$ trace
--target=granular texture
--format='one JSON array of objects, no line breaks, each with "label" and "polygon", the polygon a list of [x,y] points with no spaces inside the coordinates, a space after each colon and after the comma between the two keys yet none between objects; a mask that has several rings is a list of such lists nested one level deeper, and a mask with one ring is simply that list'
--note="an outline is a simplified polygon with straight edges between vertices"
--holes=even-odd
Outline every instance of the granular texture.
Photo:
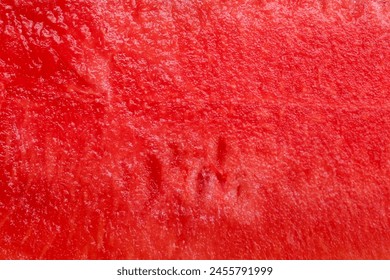
[{"label": "granular texture", "polygon": [[0,259],[390,259],[390,2],[382,0],[256,0],[242,1],[204,0],[101,0],[16,1],[0,0]]}]

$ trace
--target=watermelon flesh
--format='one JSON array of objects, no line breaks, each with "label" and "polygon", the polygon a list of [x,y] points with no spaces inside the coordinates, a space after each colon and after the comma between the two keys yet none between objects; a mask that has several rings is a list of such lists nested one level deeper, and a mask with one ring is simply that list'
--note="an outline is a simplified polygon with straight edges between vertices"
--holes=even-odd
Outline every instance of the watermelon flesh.
[{"label": "watermelon flesh", "polygon": [[311,0],[207,1],[118,0],[96,1],[16,1],[0,0],[0,259],[390,259],[390,72],[390,5],[388,1]]}]

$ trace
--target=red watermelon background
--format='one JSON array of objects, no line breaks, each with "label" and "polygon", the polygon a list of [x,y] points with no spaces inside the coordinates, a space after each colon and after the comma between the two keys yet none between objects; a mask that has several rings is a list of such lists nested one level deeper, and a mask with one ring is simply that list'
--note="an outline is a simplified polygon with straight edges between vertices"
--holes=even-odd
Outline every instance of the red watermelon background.
[{"label": "red watermelon background", "polygon": [[100,0],[16,1],[0,0],[0,259],[390,259],[390,2],[385,0],[252,0],[245,1],[201,0]]}]

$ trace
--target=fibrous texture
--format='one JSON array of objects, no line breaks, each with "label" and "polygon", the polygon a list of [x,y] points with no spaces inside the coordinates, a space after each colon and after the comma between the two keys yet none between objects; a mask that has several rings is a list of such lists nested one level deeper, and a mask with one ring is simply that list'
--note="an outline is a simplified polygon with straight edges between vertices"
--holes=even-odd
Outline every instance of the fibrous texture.
[{"label": "fibrous texture", "polygon": [[390,258],[390,39],[389,0],[226,1],[100,0],[16,1],[0,0],[0,259],[347,259]]}]

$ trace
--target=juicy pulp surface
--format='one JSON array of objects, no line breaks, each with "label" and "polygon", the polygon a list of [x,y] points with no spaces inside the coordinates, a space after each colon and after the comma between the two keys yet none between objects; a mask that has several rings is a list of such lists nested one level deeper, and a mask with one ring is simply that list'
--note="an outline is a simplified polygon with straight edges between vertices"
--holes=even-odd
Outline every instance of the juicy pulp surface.
[{"label": "juicy pulp surface", "polygon": [[0,259],[298,259],[347,259],[390,258],[390,80],[389,1],[266,1],[124,1],[0,1]]}]

